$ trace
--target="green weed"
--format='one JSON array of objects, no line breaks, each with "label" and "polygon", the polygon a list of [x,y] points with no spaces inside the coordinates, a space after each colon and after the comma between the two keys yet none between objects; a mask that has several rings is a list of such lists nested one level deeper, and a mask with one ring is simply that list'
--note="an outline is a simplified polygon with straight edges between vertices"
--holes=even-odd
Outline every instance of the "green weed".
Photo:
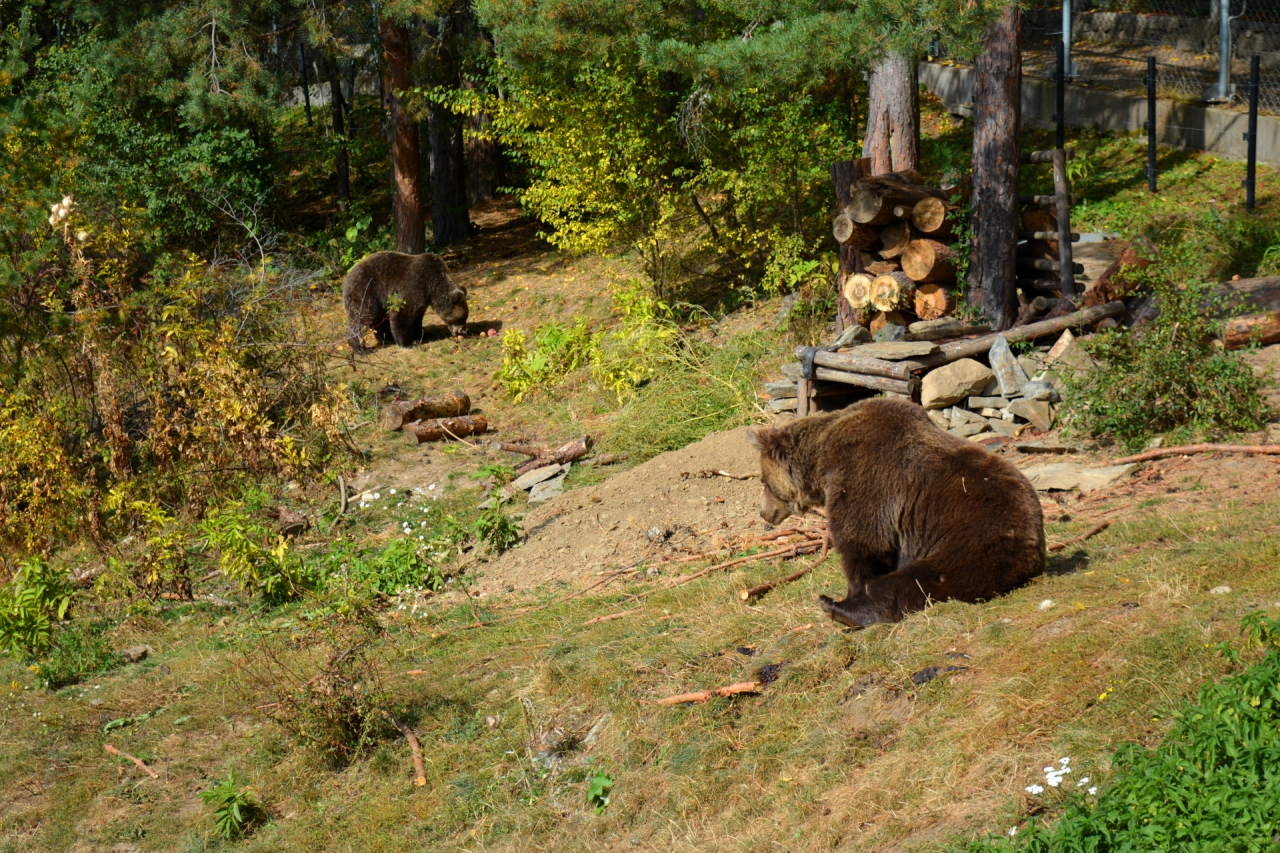
[{"label": "green weed", "polygon": [[114,667],[118,661],[109,643],[103,636],[106,625],[101,622],[74,622],[56,632],[47,659],[39,661],[37,675],[48,689],[54,690],[83,681],[87,677],[107,671]]},{"label": "green weed", "polygon": [[225,839],[232,840],[243,837],[259,822],[264,818],[264,814],[253,798],[249,788],[241,787],[235,774],[232,770],[226,778],[200,794],[201,800],[208,806],[212,806],[215,832]]},{"label": "green weed", "polygon": [[23,563],[12,579],[0,589],[0,649],[29,656],[41,654],[51,646],[54,623],[65,618],[73,597],[73,592],[65,573],[39,558],[32,558]]}]

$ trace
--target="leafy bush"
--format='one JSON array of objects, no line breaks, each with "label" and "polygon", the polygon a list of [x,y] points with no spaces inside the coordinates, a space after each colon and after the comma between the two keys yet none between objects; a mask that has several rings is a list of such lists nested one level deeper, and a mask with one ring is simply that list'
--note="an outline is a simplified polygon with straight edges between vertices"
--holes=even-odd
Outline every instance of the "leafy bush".
[{"label": "leafy bush", "polygon": [[1255,430],[1265,425],[1266,407],[1259,395],[1259,381],[1240,354],[1216,348],[1213,338],[1221,332],[1224,321],[1212,317],[1214,307],[1209,285],[1189,284],[1180,288],[1159,277],[1134,273],[1135,284],[1152,286],[1161,311],[1155,322],[1132,329],[1119,328],[1104,332],[1084,344],[1085,350],[1099,363],[1096,369],[1070,371],[1064,374],[1066,407],[1071,431],[1085,435],[1113,437],[1129,449],[1139,448],[1155,435],[1168,432],[1181,436]]},{"label": "leafy bush", "polygon": [[[1050,827],[1034,822],[1012,839],[995,837],[963,847],[971,853],[1015,849],[1032,853],[1068,851],[1229,850],[1274,850],[1280,823],[1280,775],[1274,771],[1280,761],[1280,621],[1255,613],[1243,621],[1252,642],[1261,643],[1267,651],[1261,660],[1239,672],[1201,690],[1198,700],[1181,713],[1164,743],[1153,751],[1134,744],[1120,749],[1112,762],[1117,775],[1092,804],[1082,795],[1068,795],[1063,815]],[[1223,651],[1238,662],[1237,653],[1223,643]]]},{"label": "leafy bush", "polygon": [[55,622],[65,619],[73,597],[73,592],[65,572],[54,568],[43,559],[33,558],[23,563],[16,574],[0,590],[0,650],[30,656],[42,654],[51,646]]},{"label": "leafy bush", "polygon": [[108,671],[119,661],[103,634],[107,626],[101,622],[77,622],[69,625],[56,632],[47,659],[38,662],[38,676],[51,691],[83,681],[87,677]]},{"label": "leafy bush", "polygon": [[225,839],[232,840],[244,837],[255,825],[264,819],[265,815],[253,798],[249,788],[241,787],[235,774],[232,770],[228,776],[200,794],[201,800],[208,806],[212,806],[215,832]]},{"label": "leafy bush", "polygon": [[503,361],[496,376],[507,392],[518,403],[532,390],[558,383],[567,374],[590,363],[597,345],[596,335],[589,329],[587,319],[578,317],[573,326],[568,328],[558,322],[536,326],[532,348],[523,332],[516,329],[505,330],[503,338]]},{"label": "leafy bush", "polygon": [[407,589],[419,589],[438,590],[443,586],[444,578],[439,568],[425,557],[429,546],[421,546],[408,539],[397,539],[388,544],[383,550],[371,556],[357,556],[348,562],[348,577],[384,594],[392,595]]},{"label": "leafy bush", "polygon": [[290,540],[268,527],[254,520],[236,506],[212,511],[200,526],[209,547],[219,551],[221,571],[229,578],[239,583],[242,589],[261,596],[268,605],[274,606],[296,597],[305,590],[319,587],[324,581],[315,564],[305,562],[292,547]]},{"label": "leafy bush", "polygon": [[517,524],[519,517],[513,518],[508,516],[503,512],[499,498],[495,495],[473,524],[473,531],[478,541],[487,545],[490,554],[502,554],[514,547],[519,540],[521,532]]}]

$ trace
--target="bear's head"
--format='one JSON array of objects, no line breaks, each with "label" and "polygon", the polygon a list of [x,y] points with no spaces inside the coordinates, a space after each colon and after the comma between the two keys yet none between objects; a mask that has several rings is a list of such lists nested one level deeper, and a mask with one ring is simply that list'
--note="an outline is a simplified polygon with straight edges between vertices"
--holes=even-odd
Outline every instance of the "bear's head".
[{"label": "bear's head", "polygon": [[469,312],[467,301],[467,292],[461,287],[455,284],[448,295],[448,305],[445,311],[441,312],[441,318],[448,327],[450,334],[456,336],[464,334]]},{"label": "bear's head", "polygon": [[801,515],[815,504],[806,493],[798,478],[794,459],[798,444],[804,438],[798,430],[775,426],[770,428],[758,428],[748,431],[749,442],[760,451],[760,475],[764,491],[760,514],[766,522],[777,525],[791,515]]}]

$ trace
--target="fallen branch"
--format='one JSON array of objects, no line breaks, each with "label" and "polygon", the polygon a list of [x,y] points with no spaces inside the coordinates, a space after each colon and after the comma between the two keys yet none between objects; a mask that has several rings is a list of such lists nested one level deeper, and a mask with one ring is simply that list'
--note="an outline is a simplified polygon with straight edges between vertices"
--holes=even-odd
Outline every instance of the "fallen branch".
[{"label": "fallen branch", "polygon": [[1174,456],[1216,452],[1267,455],[1280,455],[1280,445],[1238,445],[1206,443],[1202,444],[1157,449],[1107,462],[1097,467],[1101,467],[1147,461],[1167,457]]},{"label": "fallen branch", "polygon": [[381,710],[382,715],[398,729],[405,737],[410,747],[415,768],[416,774],[415,784],[420,787],[426,786],[427,782],[419,742],[411,729],[394,718],[387,711]]},{"label": "fallen branch", "polygon": [[603,622],[614,620],[639,611],[643,608],[635,608],[628,610],[614,613],[602,616],[592,618],[583,623],[584,627]]},{"label": "fallen branch", "polygon": [[700,703],[708,701],[714,697],[726,697],[746,693],[757,693],[763,688],[759,681],[737,683],[707,691],[700,691],[675,695],[657,700],[657,704],[667,706],[690,703]]},{"label": "fallen branch", "polygon": [[414,436],[419,444],[438,441],[451,437],[461,441],[461,436],[482,434],[488,431],[487,419],[480,415],[468,415],[458,417],[426,421],[417,421],[404,425],[402,429]]},{"label": "fallen branch", "polygon": [[734,480],[748,480],[759,476],[755,474],[737,475],[733,474],[724,470],[714,469],[712,473],[719,476]]},{"label": "fallen branch", "polygon": [[807,554],[820,546],[821,542],[810,541],[797,544],[761,554],[749,555],[714,565],[694,574],[683,577],[670,584],[666,588],[670,589],[684,584],[718,570],[725,569],[735,565],[755,560],[761,560],[784,555],[797,556],[802,553]]},{"label": "fallen branch", "polygon": [[588,453],[593,443],[590,436],[583,436],[568,442],[553,450],[506,443],[500,444],[500,449],[534,457],[515,468],[516,477],[533,470],[555,464],[564,464],[579,459]]},{"label": "fallen branch", "polygon": [[1079,543],[1089,539],[1105,530],[1110,526],[1111,522],[1108,520],[1097,524],[1082,535],[1070,540],[1052,545],[1046,549],[1050,552],[1056,552],[1064,549],[1071,545]]},{"label": "fallen branch", "polygon": [[142,761],[134,756],[119,750],[111,744],[104,744],[105,751],[111,754],[130,760],[139,768],[148,774],[151,778],[155,779],[159,778],[157,773],[150,768]]},{"label": "fallen branch", "polygon": [[787,584],[796,580],[811,572],[822,561],[820,559],[784,577],[771,580],[756,586],[740,591],[739,596],[742,601],[746,602],[763,595],[778,586]]},{"label": "fallen branch", "polygon": [[348,507],[348,499],[346,483],[344,476],[339,473],[337,480],[340,496],[340,504],[338,514],[338,519],[344,516]]}]

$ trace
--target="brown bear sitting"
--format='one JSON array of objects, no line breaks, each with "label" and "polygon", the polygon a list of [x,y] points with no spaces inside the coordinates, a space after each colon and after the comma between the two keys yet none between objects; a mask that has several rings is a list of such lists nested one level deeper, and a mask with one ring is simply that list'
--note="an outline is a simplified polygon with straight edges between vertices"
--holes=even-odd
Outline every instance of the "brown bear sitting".
[{"label": "brown bear sitting", "polygon": [[366,329],[373,328],[381,341],[392,337],[399,346],[407,347],[420,340],[424,312],[429,305],[445,323],[453,335],[463,334],[468,314],[466,290],[452,281],[443,259],[434,254],[409,255],[390,251],[380,251],[365,257],[350,270],[343,282],[342,293],[349,326],[349,343],[355,352],[364,352],[363,335]]},{"label": "brown bear sitting", "polygon": [[1046,557],[1042,511],[1037,494],[1027,479],[1011,463],[972,443],[936,428],[919,406],[903,400],[880,398],[862,402],[843,412],[797,419],[783,426],[752,430],[751,441],[761,452],[761,478],[765,488],[761,516],[772,525],[817,506],[825,507],[833,544],[841,556],[849,591],[841,602],[820,595],[821,608],[835,621],[855,627],[895,621],[933,601],[955,600],[974,602],[990,599],[1014,589],[1044,569]]}]

